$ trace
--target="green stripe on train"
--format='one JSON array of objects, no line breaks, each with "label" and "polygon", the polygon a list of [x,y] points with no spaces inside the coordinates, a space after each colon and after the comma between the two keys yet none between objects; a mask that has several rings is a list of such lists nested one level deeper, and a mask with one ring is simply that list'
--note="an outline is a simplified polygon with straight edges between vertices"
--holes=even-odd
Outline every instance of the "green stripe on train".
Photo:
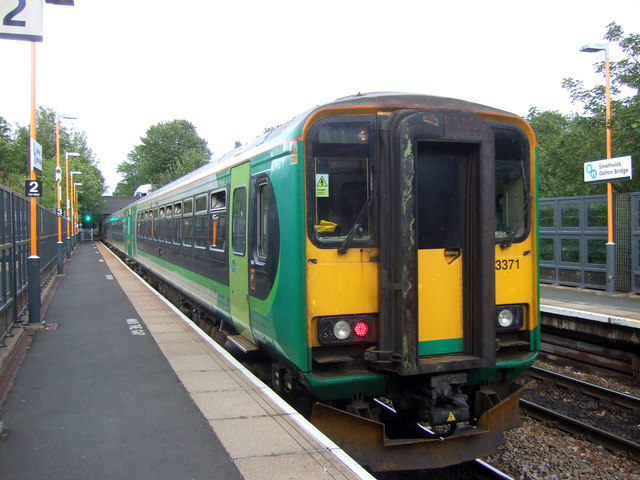
[{"label": "green stripe on train", "polygon": [[457,353],[463,351],[463,338],[457,338],[455,339],[450,339],[430,341],[425,341],[419,342],[418,349],[418,353],[420,356],[425,355],[433,355],[451,353]]}]

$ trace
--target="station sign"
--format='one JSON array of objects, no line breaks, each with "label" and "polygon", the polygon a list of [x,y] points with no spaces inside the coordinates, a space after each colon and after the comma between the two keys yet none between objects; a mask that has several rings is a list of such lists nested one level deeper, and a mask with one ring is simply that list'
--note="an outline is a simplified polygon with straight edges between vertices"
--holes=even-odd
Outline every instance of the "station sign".
[{"label": "station sign", "polygon": [[0,38],[4,38],[31,41],[42,41],[43,37],[43,0],[0,0]]},{"label": "station sign", "polygon": [[30,169],[35,170],[42,171],[42,146],[35,140],[32,137],[30,140]]},{"label": "station sign", "polygon": [[30,197],[41,197],[43,190],[43,184],[41,180],[26,180],[25,185],[25,196]]},{"label": "station sign", "polygon": [[630,180],[633,178],[632,157],[630,156],[619,157],[589,162],[584,164],[584,182],[589,183],[610,182],[615,181]]}]

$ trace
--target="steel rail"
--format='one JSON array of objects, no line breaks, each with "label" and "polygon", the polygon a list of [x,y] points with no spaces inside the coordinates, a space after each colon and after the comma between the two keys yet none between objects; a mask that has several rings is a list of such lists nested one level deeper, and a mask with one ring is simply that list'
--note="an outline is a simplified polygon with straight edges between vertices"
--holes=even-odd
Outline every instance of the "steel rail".
[{"label": "steel rail", "polygon": [[538,379],[551,381],[558,385],[568,388],[575,389],[586,395],[612,402],[618,405],[635,411],[640,410],[640,398],[624,393],[589,383],[582,380],[554,372],[549,370],[533,366],[527,373],[531,376]]},{"label": "steel rail", "polygon": [[471,475],[473,475],[473,478],[479,480],[514,480],[513,478],[480,459],[475,459],[477,460],[470,462]]},{"label": "steel rail", "polygon": [[618,437],[612,434],[590,425],[531,402],[521,399],[520,404],[521,408],[530,416],[539,420],[547,422],[554,422],[558,428],[566,432],[587,437],[592,441],[609,449],[627,454],[634,458],[640,458],[640,444],[635,443],[626,439]]}]

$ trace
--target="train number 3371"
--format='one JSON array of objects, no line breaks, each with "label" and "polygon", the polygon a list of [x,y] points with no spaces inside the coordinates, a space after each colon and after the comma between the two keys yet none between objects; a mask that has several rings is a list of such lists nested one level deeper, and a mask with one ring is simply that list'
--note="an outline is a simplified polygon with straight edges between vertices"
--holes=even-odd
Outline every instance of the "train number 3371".
[{"label": "train number 3371", "polygon": [[499,259],[495,261],[495,270],[505,270],[520,269],[520,264],[519,259]]}]

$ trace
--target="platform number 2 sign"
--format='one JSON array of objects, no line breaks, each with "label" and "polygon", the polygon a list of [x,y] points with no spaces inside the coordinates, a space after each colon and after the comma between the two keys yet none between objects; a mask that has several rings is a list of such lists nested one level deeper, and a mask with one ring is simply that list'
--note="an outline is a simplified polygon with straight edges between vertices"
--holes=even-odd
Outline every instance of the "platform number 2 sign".
[{"label": "platform number 2 sign", "polygon": [[43,19],[43,0],[0,0],[0,38],[4,38],[35,41],[42,41]]},{"label": "platform number 2 sign", "polygon": [[42,180],[26,180],[26,190],[25,195],[28,197],[42,197]]}]

